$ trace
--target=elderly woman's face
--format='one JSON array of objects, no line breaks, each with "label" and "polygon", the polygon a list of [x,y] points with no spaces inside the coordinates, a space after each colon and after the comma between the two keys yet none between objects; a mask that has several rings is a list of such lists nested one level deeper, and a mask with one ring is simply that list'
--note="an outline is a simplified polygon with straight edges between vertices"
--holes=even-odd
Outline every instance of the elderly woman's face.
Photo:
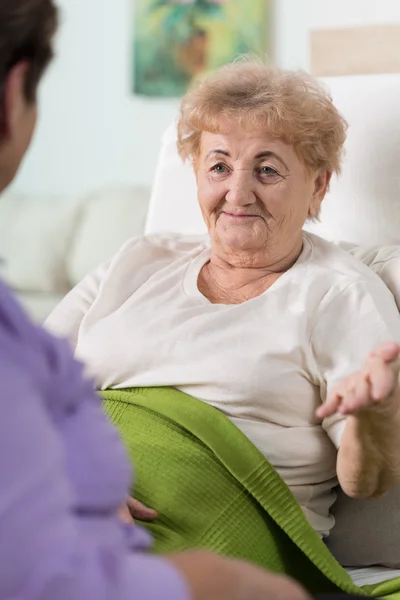
[{"label": "elderly woman's face", "polygon": [[300,233],[307,217],[317,215],[329,180],[328,174],[311,176],[295,153],[293,147],[280,140],[270,138],[265,132],[245,131],[234,125],[226,124],[221,133],[202,133],[200,153],[195,165],[198,188],[198,197],[203,216],[213,241],[229,249],[254,251],[261,250],[268,245],[284,243]]}]

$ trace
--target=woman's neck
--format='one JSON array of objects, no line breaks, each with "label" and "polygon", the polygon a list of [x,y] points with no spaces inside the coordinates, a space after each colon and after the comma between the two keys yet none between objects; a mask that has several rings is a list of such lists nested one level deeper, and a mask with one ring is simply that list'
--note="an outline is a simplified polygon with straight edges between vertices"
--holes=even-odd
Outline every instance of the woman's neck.
[{"label": "woman's neck", "polygon": [[225,252],[217,247],[212,247],[210,261],[204,266],[199,279],[199,290],[212,302],[218,302],[230,304],[240,303],[260,295],[265,291],[284,273],[291,268],[301,254],[303,241],[302,237],[284,248],[281,246],[276,252],[269,250],[256,253],[244,252]]}]

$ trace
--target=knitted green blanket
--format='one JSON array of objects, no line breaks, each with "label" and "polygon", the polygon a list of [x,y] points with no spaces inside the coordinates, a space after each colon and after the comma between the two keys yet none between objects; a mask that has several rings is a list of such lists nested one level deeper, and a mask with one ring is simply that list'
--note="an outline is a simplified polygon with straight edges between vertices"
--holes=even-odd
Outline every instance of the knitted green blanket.
[{"label": "knitted green blanket", "polygon": [[[326,546],[308,523],[290,490],[267,460],[253,445],[222,413],[206,404],[171,388],[147,388],[103,392],[105,410],[122,435],[136,472],[135,497],[159,511],[159,519],[147,527],[155,537],[155,551],[161,553],[196,547],[209,549],[224,555],[243,558],[276,572],[288,574],[301,582],[310,592],[320,593],[340,591],[356,594],[361,591],[332,556]],[[400,578],[377,585],[363,587],[362,593],[372,596],[400,598]]]}]

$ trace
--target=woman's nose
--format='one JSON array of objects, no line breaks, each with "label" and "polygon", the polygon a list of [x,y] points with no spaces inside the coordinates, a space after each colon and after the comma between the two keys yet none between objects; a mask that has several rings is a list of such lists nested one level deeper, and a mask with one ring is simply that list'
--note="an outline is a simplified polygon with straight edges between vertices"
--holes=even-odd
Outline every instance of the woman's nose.
[{"label": "woman's nose", "polygon": [[245,171],[237,172],[232,175],[229,180],[228,187],[225,197],[227,202],[234,206],[243,206],[255,203],[256,201],[256,197],[253,190],[253,179],[246,170]]}]

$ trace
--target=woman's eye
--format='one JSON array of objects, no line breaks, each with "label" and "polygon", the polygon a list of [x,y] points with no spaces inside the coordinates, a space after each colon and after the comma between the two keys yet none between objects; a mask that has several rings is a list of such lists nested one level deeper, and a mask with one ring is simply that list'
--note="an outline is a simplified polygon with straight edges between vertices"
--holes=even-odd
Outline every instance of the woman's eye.
[{"label": "woman's eye", "polygon": [[277,173],[273,168],[266,166],[262,167],[261,166],[260,173],[261,175],[266,176],[273,176],[277,175]]},{"label": "woman's eye", "polygon": [[217,173],[226,173],[227,171],[227,167],[223,164],[218,164],[213,167],[212,166],[212,171],[213,171]]}]

